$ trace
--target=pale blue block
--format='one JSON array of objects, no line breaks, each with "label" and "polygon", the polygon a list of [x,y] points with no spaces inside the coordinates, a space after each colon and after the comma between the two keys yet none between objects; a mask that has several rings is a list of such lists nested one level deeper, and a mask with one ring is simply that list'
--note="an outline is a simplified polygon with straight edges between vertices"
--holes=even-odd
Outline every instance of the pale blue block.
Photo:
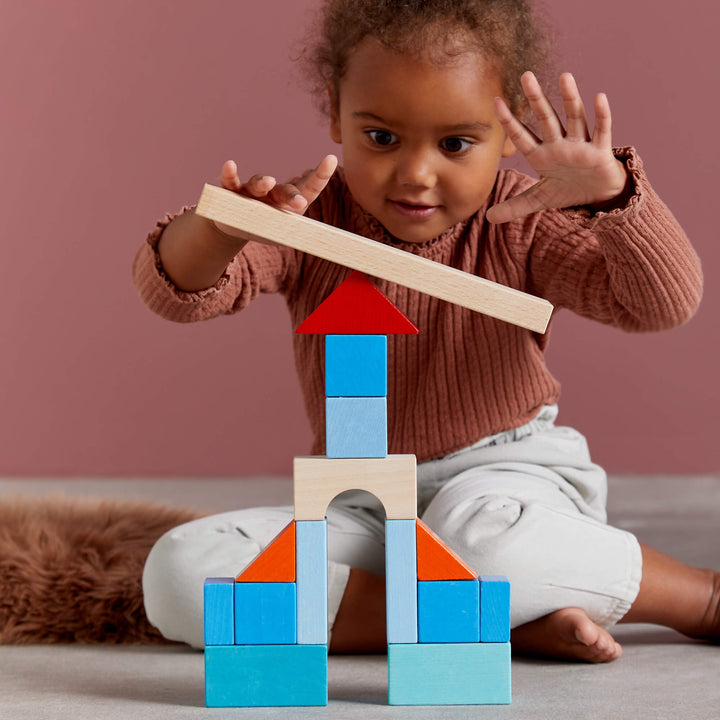
[{"label": "pale blue block", "polygon": [[400,705],[509,704],[511,700],[511,659],[509,643],[473,643],[469,644],[431,644],[389,645],[388,650],[388,670],[389,704]]},{"label": "pale blue block", "polygon": [[327,397],[326,402],[326,455],[330,458],[374,458],[387,456],[387,403],[385,397],[357,397],[345,398]]},{"label": "pale blue block", "polygon": [[296,644],[296,621],[297,607],[295,582],[236,582],[234,595],[235,605],[235,645],[253,645]]},{"label": "pale blue block", "polygon": [[234,599],[233,595],[235,582],[235,578],[206,578],[204,585],[204,645],[234,645]]},{"label": "pale blue block", "polygon": [[416,550],[416,519],[386,519],[386,557],[387,643],[417,643],[418,614]]},{"label": "pale blue block", "polygon": [[299,644],[315,645],[328,644],[327,627],[327,521],[321,521],[297,521],[295,526],[296,534],[296,573],[297,595],[297,640]]},{"label": "pale blue block", "polygon": [[236,646],[209,647],[205,648],[205,703],[209,707],[318,706],[327,705],[327,645],[298,645]]},{"label": "pale blue block", "polygon": [[418,642],[423,643],[477,643],[480,639],[480,608],[479,601],[480,593],[478,580],[436,581],[418,581]]},{"label": "pale blue block", "polygon": [[510,641],[510,584],[507,577],[502,576],[480,575],[480,641],[484,643],[504,643]]},{"label": "pale blue block", "polygon": [[326,397],[378,397],[387,395],[387,335],[327,335],[325,343],[325,361]]}]

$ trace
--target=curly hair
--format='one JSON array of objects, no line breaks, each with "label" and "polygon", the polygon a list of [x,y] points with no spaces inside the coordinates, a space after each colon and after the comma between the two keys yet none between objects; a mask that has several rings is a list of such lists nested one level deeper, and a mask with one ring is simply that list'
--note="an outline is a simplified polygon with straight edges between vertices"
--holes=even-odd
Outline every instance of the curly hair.
[{"label": "curly hair", "polygon": [[321,111],[328,114],[327,89],[331,87],[336,93],[347,68],[351,52],[367,35],[374,38],[390,49],[415,54],[439,63],[459,53],[470,50],[480,51],[488,58],[500,76],[505,98],[513,112],[518,113],[524,108],[525,100],[520,83],[520,74],[531,68],[542,78],[548,75],[551,38],[526,0],[323,0],[317,20],[312,25],[299,59]]}]

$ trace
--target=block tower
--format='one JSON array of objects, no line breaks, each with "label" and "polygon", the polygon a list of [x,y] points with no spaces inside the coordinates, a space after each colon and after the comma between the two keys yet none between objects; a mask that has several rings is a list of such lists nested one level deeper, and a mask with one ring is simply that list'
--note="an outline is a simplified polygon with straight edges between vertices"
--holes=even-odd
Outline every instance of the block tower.
[{"label": "block tower", "polygon": [[209,578],[205,585],[205,678],[207,706],[291,706],[327,704],[327,532],[325,513],[331,500],[346,489],[364,489],[376,495],[386,510],[386,577],[389,704],[507,704],[511,698],[510,659],[510,587],[505,576],[478,576],[417,517],[415,456],[387,454],[387,335],[418,333],[414,325],[359,272],[354,272],[297,328],[298,333],[325,334],[326,428],[326,456],[294,459],[294,519],[263,553],[236,578]]}]

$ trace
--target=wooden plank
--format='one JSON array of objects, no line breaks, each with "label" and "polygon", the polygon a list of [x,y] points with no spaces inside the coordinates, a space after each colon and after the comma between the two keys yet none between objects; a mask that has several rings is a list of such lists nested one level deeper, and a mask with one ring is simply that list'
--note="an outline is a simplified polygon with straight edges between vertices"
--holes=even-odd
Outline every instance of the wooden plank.
[{"label": "wooden plank", "polygon": [[196,214],[228,225],[241,231],[246,238],[269,240],[404,286],[539,333],[544,333],[552,312],[552,305],[547,301],[441,264],[296,214],[275,209],[264,203],[246,198],[225,189],[206,184],[196,208]]}]

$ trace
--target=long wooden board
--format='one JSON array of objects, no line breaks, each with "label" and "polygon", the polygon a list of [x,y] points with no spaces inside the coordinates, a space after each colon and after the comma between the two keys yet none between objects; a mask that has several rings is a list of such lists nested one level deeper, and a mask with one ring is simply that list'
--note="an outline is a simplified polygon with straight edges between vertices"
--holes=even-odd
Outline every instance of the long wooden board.
[{"label": "long wooden board", "polygon": [[196,211],[198,215],[226,224],[241,231],[246,238],[268,240],[424,293],[539,333],[545,333],[553,307],[548,301],[499,284],[296,214],[275,209],[264,203],[243,197],[225,189],[205,184]]}]

